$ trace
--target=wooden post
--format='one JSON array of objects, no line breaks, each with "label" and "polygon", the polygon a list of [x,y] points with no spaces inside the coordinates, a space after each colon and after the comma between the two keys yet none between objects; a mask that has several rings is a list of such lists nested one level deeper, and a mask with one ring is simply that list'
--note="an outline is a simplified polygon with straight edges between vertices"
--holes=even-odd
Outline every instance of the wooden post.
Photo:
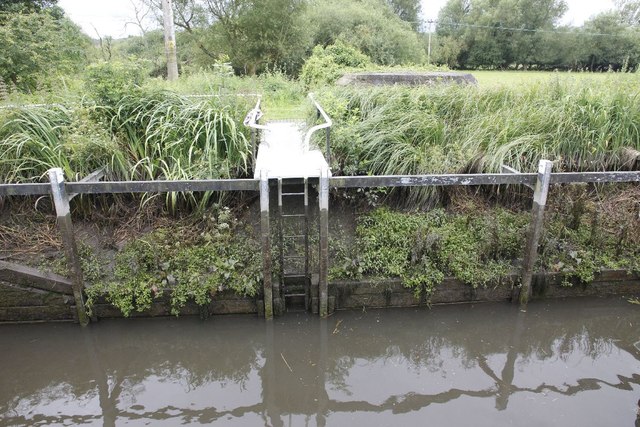
[{"label": "wooden post", "polygon": [[269,212],[269,182],[266,170],[261,171],[260,186],[260,197],[261,219],[261,236],[263,263],[263,279],[264,301],[264,311],[266,319],[273,319],[273,304],[272,281],[272,269]]},{"label": "wooden post", "polygon": [[320,215],[319,222],[320,230],[319,234],[320,238],[319,263],[319,315],[325,318],[328,314],[328,220],[329,198],[329,172],[328,168],[324,168],[320,171],[319,190],[319,201]]},{"label": "wooden post", "polygon": [[551,177],[552,167],[552,162],[547,160],[541,160],[539,164],[537,181],[534,192],[534,197],[527,243],[524,254],[521,287],[519,297],[520,306],[526,307],[531,293],[531,285],[534,268],[538,252],[539,241],[543,227],[544,211],[546,204]]},{"label": "wooden post", "polygon": [[172,0],[162,0],[164,32],[165,51],[167,62],[167,77],[169,81],[178,80],[178,75],[175,30],[173,10],[172,7]]},{"label": "wooden post", "polygon": [[79,323],[84,326],[90,322],[85,309],[83,292],[84,284],[80,258],[77,249],[70,212],[69,198],[65,186],[63,171],[59,168],[49,169],[49,177],[51,186],[52,194],[57,216],[57,222],[62,238],[65,255],[69,268],[71,279],[73,292]]}]

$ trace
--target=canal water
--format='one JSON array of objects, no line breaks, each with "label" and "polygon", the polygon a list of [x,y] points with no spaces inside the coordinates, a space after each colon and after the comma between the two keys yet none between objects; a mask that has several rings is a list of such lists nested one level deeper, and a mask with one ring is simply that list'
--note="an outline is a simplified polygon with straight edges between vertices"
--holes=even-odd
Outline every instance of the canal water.
[{"label": "canal water", "polygon": [[171,319],[105,320],[84,329],[72,324],[0,325],[0,425],[115,425],[326,426],[558,426],[639,426],[638,403],[640,396],[640,307],[619,299],[585,299],[533,302],[525,313],[509,304],[485,304],[394,310],[339,312],[324,320],[302,313],[291,313],[270,323],[251,316],[218,317],[204,321],[190,318]]}]

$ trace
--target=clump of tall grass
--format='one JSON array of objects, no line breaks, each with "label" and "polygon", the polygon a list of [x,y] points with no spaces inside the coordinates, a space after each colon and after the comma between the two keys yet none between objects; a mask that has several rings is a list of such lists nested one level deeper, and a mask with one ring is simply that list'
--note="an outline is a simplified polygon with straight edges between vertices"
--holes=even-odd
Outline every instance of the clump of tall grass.
[{"label": "clump of tall grass", "polygon": [[[572,82],[561,80],[515,88],[507,87],[484,90],[479,88],[455,86],[410,88],[404,87],[342,88],[320,94],[320,100],[335,123],[332,133],[332,148],[334,156],[334,173],[350,175],[456,173],[471,172],[498,172],[503,163],[525,172],[534,172],[540,159],[552,159],[556,171],[618,170],[626,167],[623,152],[627,149],[640,150],[640,83],[635,76],[621,77],[619,81],[609,81],[596,87],[587,81]],[[433,188],[417,188],[408,191],[410,203],[429,203],[437,194]]]},{"label": "clump of tall grass", "polygon": [[[152,92],[136,91],[123,97],[114,105],[88,105],[69,108],[64,106],[20,107],[0,111],[0,149],[3,154],[0,160],[0,182],[23,182],[40,180],[49,168],[61,167],[68,179],[75,180],[100,167],[106,166],[111,180],[162,180],[228,178],[243,177],[249,173],[251,148],[244,128],[239,125],[251,102],[241,99],[231,98],[191,99],[168,92]],[[209,194],[197,197],[191,194],[169,194],[167,202],[174,208],[181,198],[191,206],[206,204]]]},{"label": "clump of tall grass", "polygon": [[[145,180],[173,180],[234,178],[247,176],[250,168],[251,147],[244,128],[239,125],[249,105],[245,100],[233,98],[223,100],[216,98],[194,100],[169,92],[154,92],[140,96],[126,96],[109,112],[111,129],[125,156],[113,159],[112,168],[126,179]],[[210,197],[209,193],[197,197],[190,193],[172,193],[167,195],[168,205],[173,208],[181,198],[191,205],[205,206]]]},{"label": "clump of tall grass", "polygon": [[126,156],[113,162],[114,169],[122,176],[128,179],[150,180],[159,179],[195,179],[240,177],[247,174],[251,149],[243,128],[237,125],[248,106],[244,102],[234,103],[230,100],[221,101],[217,99],[192,100],[169,92],[153,92],[148,94],[126,96],[114,107],[102,112],[109,119],[110,127]]},{"label": "clump of tall grass", "polygon": [[88,120],[87,111],[82,109],[73,110],[62,105],[51,105],[38,107],[19,107],[3,110],[0,115],[0,151],[3,155],[0,159],[0,182],[30,182],[39,180],[50,168],[61,167],[68,179],[76,179],[103,165],[108,155],[114,148],[105,130]]}]

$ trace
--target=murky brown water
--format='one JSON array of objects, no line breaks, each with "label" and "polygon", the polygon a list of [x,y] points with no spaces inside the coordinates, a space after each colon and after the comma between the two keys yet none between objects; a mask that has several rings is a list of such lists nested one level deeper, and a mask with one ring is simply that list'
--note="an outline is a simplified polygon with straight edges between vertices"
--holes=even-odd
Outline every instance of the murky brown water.
[{"label": "murky brown water", "polygon": [[582,299],[570,301],[535,302],[525,314],[507,304],[452,306],[423,309],[336,313],[325,321],[302,314],[290,314],[269,324],[254,317],[226,317],[203,321],[193,319],[105,320],[84,330],[74,324],[0,325],[0,425],[181,425],[358,426],[465,425],[482,426],[511,425],[640,426],[636,413],[640,390],[640,308],[619,300]]}]

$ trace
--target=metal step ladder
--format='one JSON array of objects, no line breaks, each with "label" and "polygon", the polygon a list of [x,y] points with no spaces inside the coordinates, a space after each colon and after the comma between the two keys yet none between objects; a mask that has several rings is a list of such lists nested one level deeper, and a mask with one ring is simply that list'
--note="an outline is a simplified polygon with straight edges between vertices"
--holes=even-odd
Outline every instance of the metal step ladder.
[{"label": "metal step ladder", "polygon": [[286,179],[278,178],[278,220],[279,235],[281,283],[280,290],[284,303],[285,310],[292,311],[303,309],[308,310],[310,306],[309,242],[309,185],[308,178],[304,178],[301,184],[299,179]]}]

